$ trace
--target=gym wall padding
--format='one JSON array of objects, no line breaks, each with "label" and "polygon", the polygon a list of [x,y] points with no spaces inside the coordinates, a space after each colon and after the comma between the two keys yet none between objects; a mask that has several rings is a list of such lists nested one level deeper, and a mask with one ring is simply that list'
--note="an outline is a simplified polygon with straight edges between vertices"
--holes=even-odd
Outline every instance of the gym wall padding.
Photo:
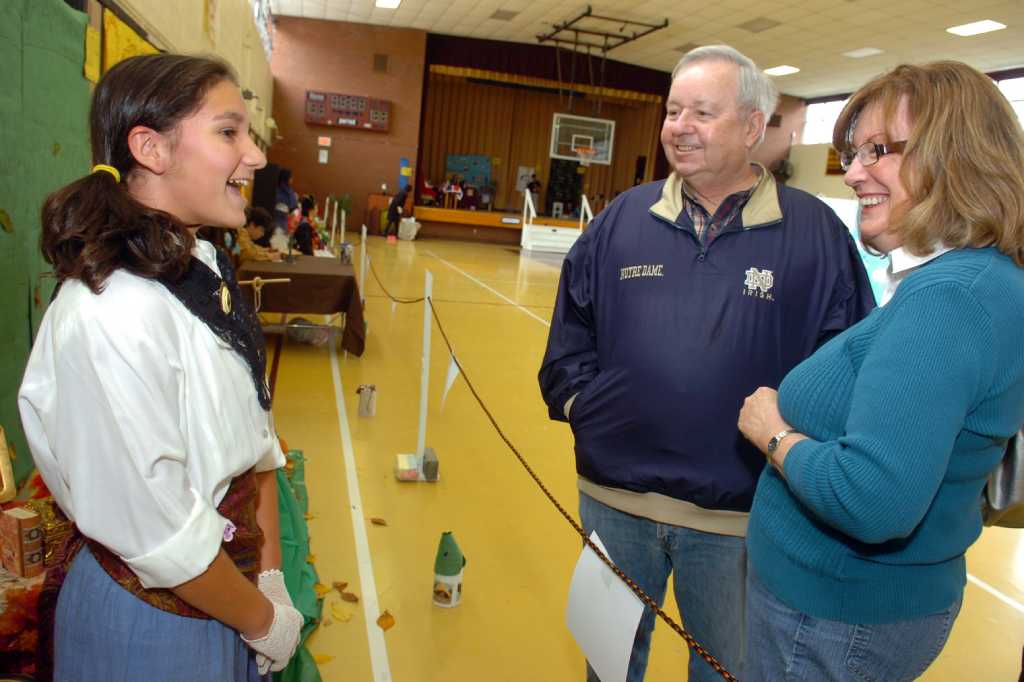
[{"label": "gym wall padding", "polygon": [[0,4],[0,146],[0,209],[9,215],[12,232],[0,228],[0,422],[16,455],[13,468],[20,483],[33,468],[18,415],[16,397],[34,334],[38,328],[55,283],[39,249],[39,210],[47,194],[88,172],[90,161],[88,124],[89,84],[83,75],[86,14],[70,9],[62,0],[3,0]]}]

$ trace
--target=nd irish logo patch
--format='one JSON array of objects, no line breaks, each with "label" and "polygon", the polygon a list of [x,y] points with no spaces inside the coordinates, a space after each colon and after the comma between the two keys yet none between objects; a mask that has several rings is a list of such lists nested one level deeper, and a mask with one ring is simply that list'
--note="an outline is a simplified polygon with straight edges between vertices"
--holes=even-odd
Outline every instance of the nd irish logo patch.
[{"label": "nd irish logo patch", "polygon": [[752,267],[744,272],[746,276],[744,283],[745,286],[744,295],[758,298],[766,300],[774,300],[772,290],[774,283],[773,272],[770,270]]}]

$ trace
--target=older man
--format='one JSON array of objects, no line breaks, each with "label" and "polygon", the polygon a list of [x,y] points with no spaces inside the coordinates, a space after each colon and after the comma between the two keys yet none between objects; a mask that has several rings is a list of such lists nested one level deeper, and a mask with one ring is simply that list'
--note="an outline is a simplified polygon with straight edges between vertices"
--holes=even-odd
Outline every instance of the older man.
[{"label": "older man", "polygon": [[[764,457],[737,433],[737,414],[745,396],[760,385],[777,386],[786,373],[828,339],[859,320],[875,306],[871,289],[850,234],[829,207],[806,193],[778,185],[764,167],[750,161],[778,98],[773,85],[749,59],[728,46],[709,46],[685,54],[673,72],[660,141],[673,171],[668,179],[636,187],[620,196],[596,218],[565,259],[546,352],[538,379],[552,419],[568,420],[574,433],[582,522],[588,533],[595,529],[615,562],[657,601],[662,602],[670,574],[684,626],[734,675],[742,677],[746,520]],[[643,679],[655,614],[647,608],[635,638],[628,681]],[[689,681],[721,679],[701,658],[690,656]]]}]

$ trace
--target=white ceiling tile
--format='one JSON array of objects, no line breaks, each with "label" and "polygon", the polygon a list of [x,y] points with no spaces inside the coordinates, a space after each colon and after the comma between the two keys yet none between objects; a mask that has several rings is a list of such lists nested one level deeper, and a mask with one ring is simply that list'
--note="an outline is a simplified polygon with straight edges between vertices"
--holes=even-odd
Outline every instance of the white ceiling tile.
[{"label": "white ceiling tile", "polygon": [[272,13],[281,16],[302,16],[301,5],[301,0],[275,0],[272,3]]}]

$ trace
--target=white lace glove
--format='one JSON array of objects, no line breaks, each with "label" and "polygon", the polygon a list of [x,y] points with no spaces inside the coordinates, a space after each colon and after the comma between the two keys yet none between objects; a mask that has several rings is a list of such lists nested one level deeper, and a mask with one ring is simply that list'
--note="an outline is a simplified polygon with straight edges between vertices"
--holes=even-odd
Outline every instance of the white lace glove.
[{"label": "white lace glove", "polygon": [[285,668],[294,654],[299,642],[301,631],[304,621],[303,616],[292,606],[273,603],[274,617],[271,626],[266,635],[258,639],[250,640],[240,634],[242,640],[257,653],[258,674],[264,675],[268,672],[278,672]]},{"label": "white lace glove", "polygon": [[258,580],[257,585],[259,590],[273,603],[291,607],[295,607],[287,590],[284,579],[284,575],[282,571],[276,569],[272,569],[261,572],[258,576]]}]

